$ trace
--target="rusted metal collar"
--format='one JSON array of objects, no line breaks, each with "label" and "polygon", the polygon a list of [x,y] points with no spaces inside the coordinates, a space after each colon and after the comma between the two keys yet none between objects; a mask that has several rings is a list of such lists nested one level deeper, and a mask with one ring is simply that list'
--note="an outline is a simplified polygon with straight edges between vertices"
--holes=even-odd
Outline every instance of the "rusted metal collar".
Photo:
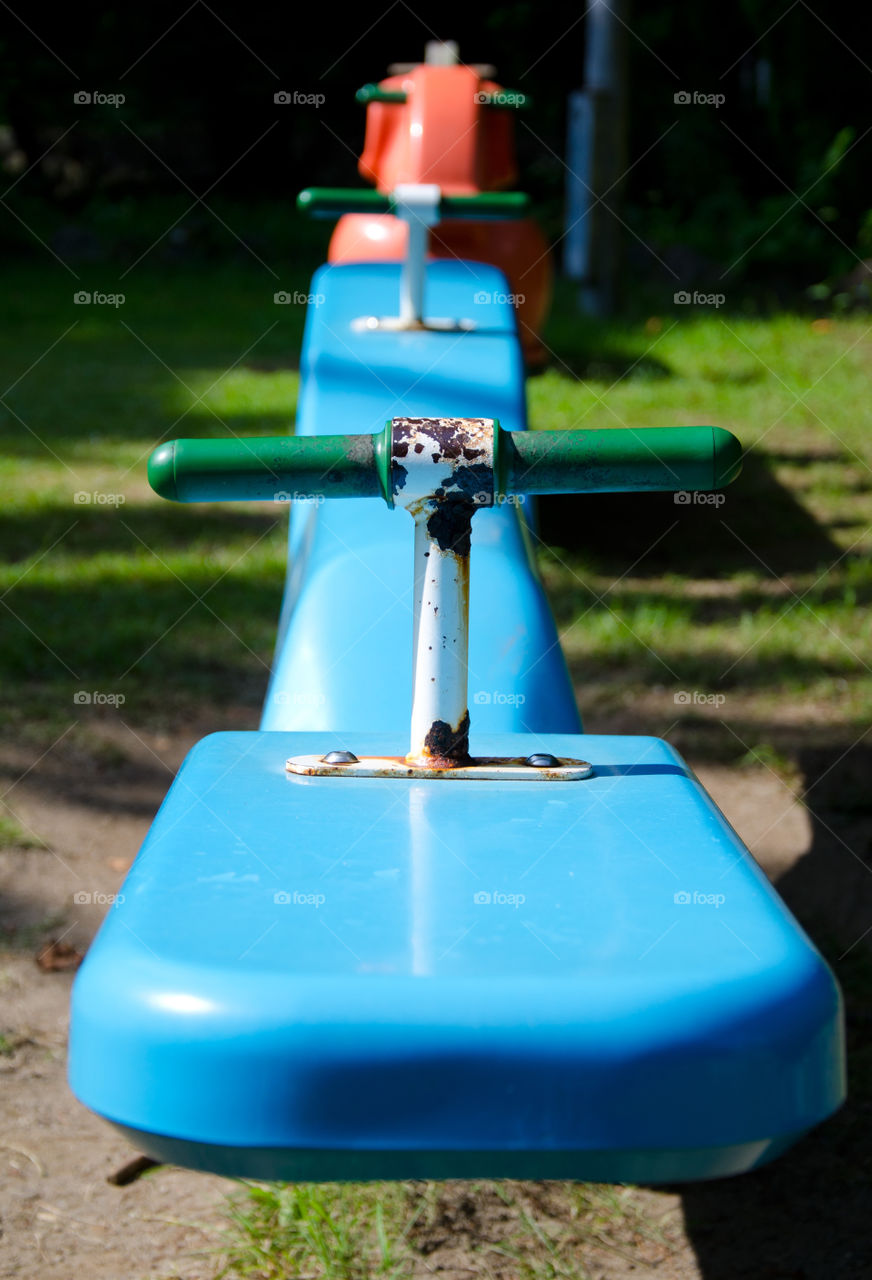
[{"label": "rusted metal collar", "polygon": [[429,418],[394,418],[391,424],[391,490],[394,503],[405,507],[414,514],[424,501],[435,511],[441,511],[430,532],[442,550],[469,554],[468,541],[460,546],[445,521],[451,519],[466,526],[477,508],[493,506],[495,453],[498,425],[493,419]]}]

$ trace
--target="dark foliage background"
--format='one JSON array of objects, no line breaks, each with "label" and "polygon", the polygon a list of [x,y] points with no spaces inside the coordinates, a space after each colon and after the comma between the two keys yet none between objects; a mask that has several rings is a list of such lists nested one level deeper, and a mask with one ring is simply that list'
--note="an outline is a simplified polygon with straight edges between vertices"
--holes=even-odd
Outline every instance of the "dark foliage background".
[{"label": "dark foliage background", "polygon": [[[533,96],[533,108],[517,124],[523,185],[534,194],[549,235],[556,240],[562,227],[567,92],[582,86],[584,5],[520,0],[495,7],[394,1],[384,8],[220,3],[110,4],[6,9],[0,59],[0,129],[6,210],[0,209],[0,252],[41,252],[34,235],[91,254],[128,252],[150,200],[177,200],[179,213],[200,194],[210,202],[275,203],[272,233],[263,213],[239,234],[282,235],[297,190],[310,183],[355,184],[364,113],[352,97],[358,85],[384,75],[388,62],[418,58],[428,37],[457,38],[465,60],[496,63],[501,82]],[[871,134],[872,45],[869,9],[841,0],[750,0],[718,6],[681,1],[631,10],[628,44],[631,114],[625,220],[638,237],[700,277],[729,267],[733,281],[797,294],[825,278],[834,280],[872,253]],[[191,251],[233,252],[235,245],[200,204],[174,235]],[[683,89],[726,95],[722,107],[675,105],[674,94]],[[279,89],[325,95],[322,106],[276,106],[272,97]],[[76,105],[73,94],[81,90],[125,94],[123,107]],[[629,267],[643,275],[657,265],[628,232]]]}]

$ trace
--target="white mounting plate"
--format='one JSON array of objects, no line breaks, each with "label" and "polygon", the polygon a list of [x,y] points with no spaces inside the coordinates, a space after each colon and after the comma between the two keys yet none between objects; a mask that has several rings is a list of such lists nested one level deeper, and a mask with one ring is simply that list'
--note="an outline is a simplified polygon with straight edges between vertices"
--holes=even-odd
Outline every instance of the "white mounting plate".
[{"label": "white mounting plate", "polygon": [[429,318],[419,321],[409,321],[401,316],[377,317],[379,316],[360,316],[353,320],[351,326],[354,331],[387,331],[391,332],[414,331],[457,332],[470,332],[477,328],[476,322],[467,319]]},{"label": "white mounting plate", "polygon": [[293,756],[286,761],[286,770],[293,774],[324,777],[331,776],[354,778],[402,778],[414,780],[433,779],[511,781],[532,782],[575,781],[590,777],[594,767],[586,761],[562,758],[553,766],[527,766],[523,757],[488,757],[474,758],[464,766],[437,768],[411,764],[403,757],[362,756],[354,763],[326,764],[320,754]]}]

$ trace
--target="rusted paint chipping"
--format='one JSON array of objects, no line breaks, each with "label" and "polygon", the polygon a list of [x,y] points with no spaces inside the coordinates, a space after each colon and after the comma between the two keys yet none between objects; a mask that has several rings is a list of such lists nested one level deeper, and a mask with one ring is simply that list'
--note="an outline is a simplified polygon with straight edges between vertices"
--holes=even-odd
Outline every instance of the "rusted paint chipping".
[{"label": "rusted paint chipping", "polygon": [[422,759],[432,767],[449,767],[469,761],[469,736],[470,718],[467,710],[457,727],[453,727],[441,720],[434,721],[423,742],[424,751]]},{"label": "rusted paint chipping", "polygon": [[430,537],[442,551],[465,559],[469,557],[471,550],[471,521],[476,507],[470,502],[461,498],[446,498],[437,502],[427,522],[427,530]]},{"label": "rusted paint chipping", "polygon": [[432,509],[427,526],[429,535],[441,551],[468,558],[471,545],[471,519],[477,509],[493,505],[493,472],[489,460],[491,420],[450,418],[396,418],[392,424],[392,460],[391,475],[392,491],[396,498],[406,486],[409,472],[397,459],[407,457],[410,449],[419,455],[429,446],[434,465],[447,464],[446,473],[434,479],[428,504]]}]

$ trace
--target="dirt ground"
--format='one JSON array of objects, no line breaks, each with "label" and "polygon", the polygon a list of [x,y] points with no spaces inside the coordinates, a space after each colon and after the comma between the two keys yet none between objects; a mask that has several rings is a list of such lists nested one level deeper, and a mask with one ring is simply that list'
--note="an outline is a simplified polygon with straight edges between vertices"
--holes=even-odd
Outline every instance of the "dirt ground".
[{"label": "dirt ground", "polygon": [[[92,725],[103,752],[81,753],[70,738],[62,740],[34,766],[33,753],[8,742],[0,752],[0,775],[17,819],[47,846],[0,852],[0,907],[5,949],[0,954],[0,1156],[0,1276],[44,1280],[141,1280],[145,1277],[206,1280],[215,1274],[224,1226],[222,1203],[234,1185],[217,1178],[161,1167],[121,1188],[106,1181],[136,1155],[123,1140],[71,1098],[65,1082],[65,1050],[71,970],[39,968],[35,956],[51,938],[84,952],[105,910],[99,896],[116,892],[179,762],[206,725],[177,738],[141,733],[109,719]],[[590,1275],[617,1280],[652,1272],[678,1280],[839,1280],[872,1276],[868,1189],[857,1153],[868,1151],[869,1106],[860,1101],[770,1169],[736,1180],[676,1191],[628,1190],[633,1208],[623,1235],[612,1228],[585,1243],[579,1256]],[[824,921],[839,947],[860,955],[872,937],[860,938],[872,922],[872,890],[867,860],[872,834],[868,809],[847,815],[824,798],[809,813],[791,786],[764,767],[747,770],[697,764],[701,779],[803,921]],[[473,1255],[498,1226],[498,1202],[461,1185],[444,1189],[443,1227],[428,1244],[425,1269],[453,1280],[480,1273]],[[835,772],[826,761],[812,761],[824,797]],[[548,1184],[524,1192],[548,1215]],[[98,901],[75,903],[84,890]]]}]

